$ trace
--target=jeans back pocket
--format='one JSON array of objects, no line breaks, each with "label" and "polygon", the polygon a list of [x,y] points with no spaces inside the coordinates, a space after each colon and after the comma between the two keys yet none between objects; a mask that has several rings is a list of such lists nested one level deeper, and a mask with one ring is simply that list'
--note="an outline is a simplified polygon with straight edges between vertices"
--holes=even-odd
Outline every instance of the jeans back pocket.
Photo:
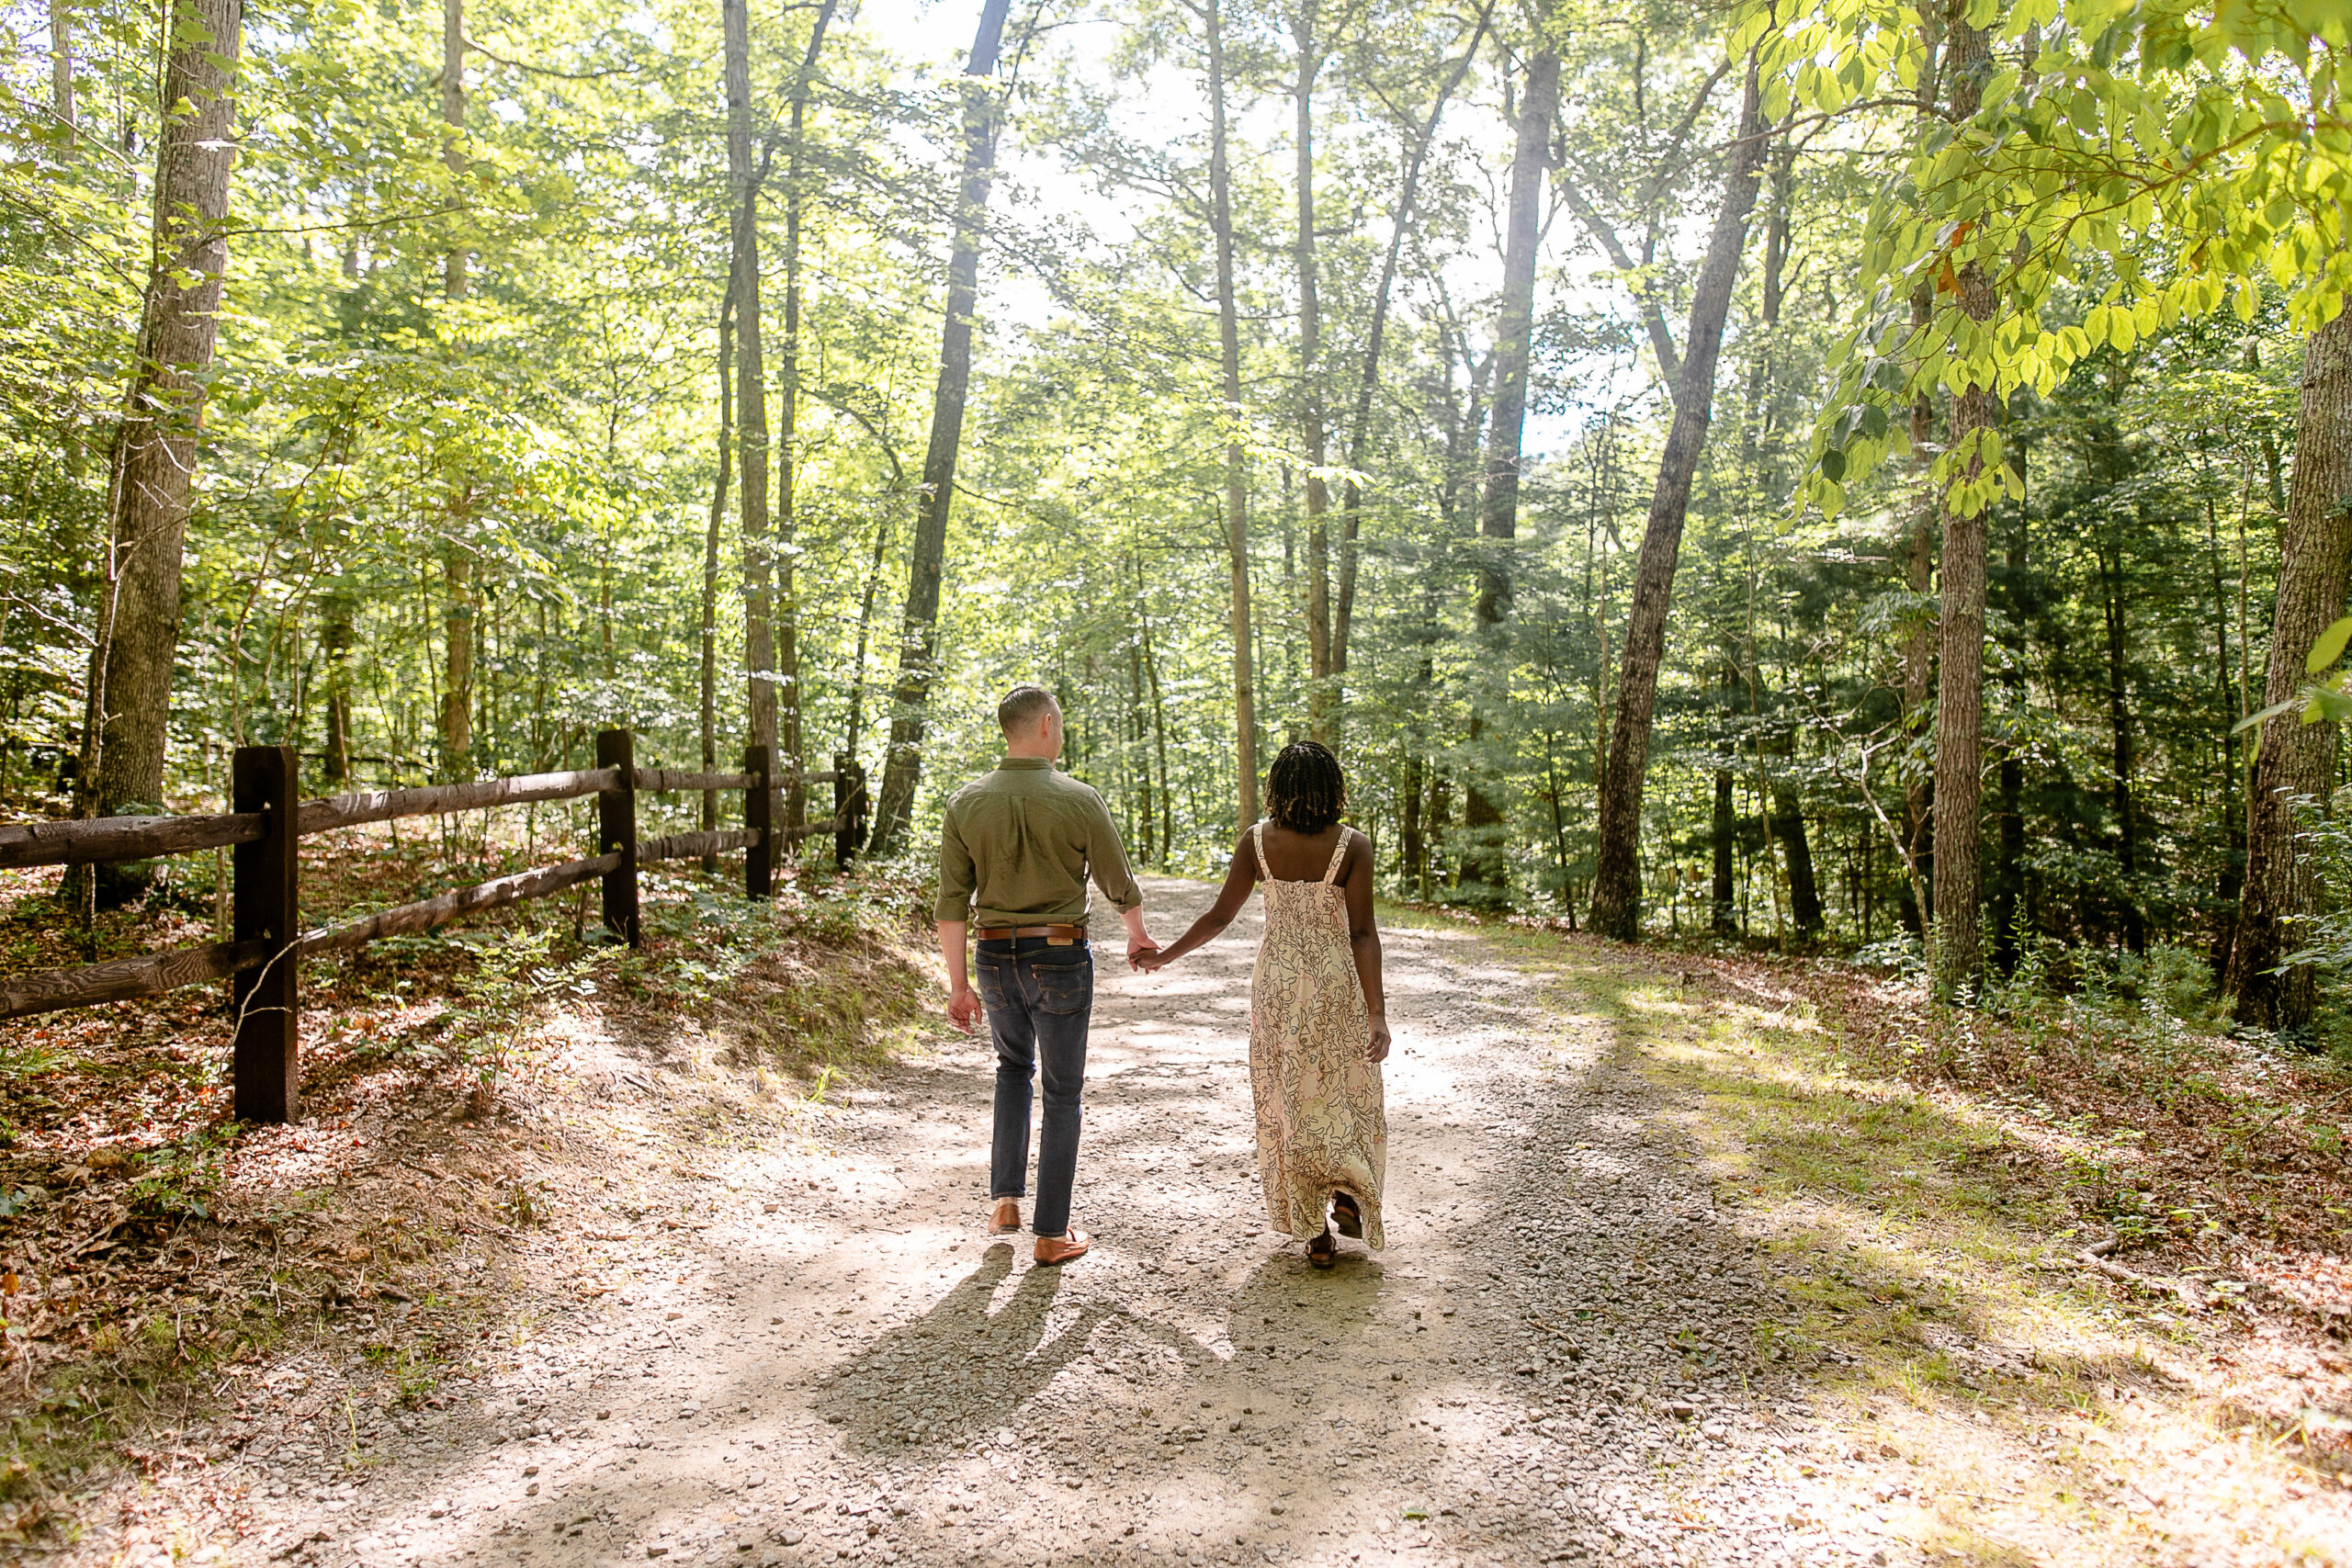
[{"label": "jeans back pocket", "polygon": [[1036,963],[1030,965],[1041,1011],[1060,1015],[1075,1014],[1085,1010],[1091,1002],[1092,970],[1091,960],[1075,963]]}]

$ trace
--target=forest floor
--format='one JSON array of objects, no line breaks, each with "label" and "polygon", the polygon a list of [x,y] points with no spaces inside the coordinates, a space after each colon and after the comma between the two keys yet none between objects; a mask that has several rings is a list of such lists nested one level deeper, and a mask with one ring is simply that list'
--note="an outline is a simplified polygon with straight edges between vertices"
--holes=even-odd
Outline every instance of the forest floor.
[{"label": "forest floor", "polygon": [[[1100,1237],[1092,1255],[1057,1270],[983,1235],[990,1063],[984,1047],[924,1022],[921,950],[804,910],[792,940],[741,949],[673,930],[647,959],[553,957],[439,999],[379,966],[345,972],[316,1021],[311,1119],[202,1147],[76,1107],[150,1092],[149,1124],[197,1113],[160,1061],[218,1062],[218,1025],[196,1002],[114,1023],[116,1054],[29,1031],[9,1043],[17,1142],[0,1157],[13,1451],[0,1538],[28,1561],[138,1568],[177,1562],[475,1568],[667,1563],[2352,1563],[2352,1307],[2335,1217],[2352,1210],[2340,1157],[2256,1160],[2222,1192],[2107,1134],[2056,1074],[2032,1090],[1971,1078],[1995,1054],[1907,1031],[1917,998],[1843,966],[1632,950],[1554,933],[1398,913],[1386,932],[1393,1021],[1386,1249],[1318,1274],[1261,1220],[1244,1065],[1254,909],[1216,947],[1153,978],[1102,952],[1077,1221]],[[1154,929],[1172,935],[1212,895],[1206,885],[1148,878]],[[776,1070],[796,1039],[851,1027],[864,1044]],[[2216,1089],[2294,1070],[2255,1055],[2199,1068]],[[470,1030],[503,1052],[493,1076],[453,1043]],[[2274,1195],[2260,1235],[2241,1190]]]}]

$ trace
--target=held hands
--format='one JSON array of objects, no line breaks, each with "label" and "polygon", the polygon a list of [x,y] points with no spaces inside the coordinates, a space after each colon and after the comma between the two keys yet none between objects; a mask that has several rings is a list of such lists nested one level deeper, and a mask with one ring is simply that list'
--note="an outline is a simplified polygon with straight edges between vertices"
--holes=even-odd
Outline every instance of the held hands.
[{"label": "held hands", "polygon": [[1130,933],[1125,955],[1132,968],[1148,973],[1155,971],[1163,961],[1159,956],[1161,950],[1157,942],[1147,934]]},{"label": "held hands", "polygon": [[1164,949],[1155,946],[1138,953],[1131,953],[1130,960],[1132,966],[1146,974],[1156,974],[1172,961]]},{"label": "held hands", "polygon": [[1392,1042],[1392,1037],[1384,1013],[1374,1012],[1370,1015],[1369,1042],[1366,1058],[1374,1064],[1384,1062],[1389,1056]]},{"label": "held hands", "polygon": [[976,993],[967,987],[952,993],[947,1005],[947,1013],[952,1022],[964,1032],[970,1034],[975,1032],[976,1022],[980,1011],[980,1002]]}]

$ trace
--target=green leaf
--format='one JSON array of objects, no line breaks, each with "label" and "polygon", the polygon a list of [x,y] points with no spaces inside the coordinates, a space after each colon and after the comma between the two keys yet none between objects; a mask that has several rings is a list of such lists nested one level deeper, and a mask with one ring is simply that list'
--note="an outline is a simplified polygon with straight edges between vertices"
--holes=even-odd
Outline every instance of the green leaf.
[{"label": "green leaf", "polygon": [[2336,662],[2343,655],[2347,645],[2352,643],[2352,615],[2335,621],[2319,635],[2306,660],[2306,674],[2316,676]]},{"label": "green leaf", "polygon": [[1844,451],[1833,446],[1823,453],[1821,460],[1821,470],[1825,478],[1834,483],[1842,479],[1846,472],[1847,461]]}]

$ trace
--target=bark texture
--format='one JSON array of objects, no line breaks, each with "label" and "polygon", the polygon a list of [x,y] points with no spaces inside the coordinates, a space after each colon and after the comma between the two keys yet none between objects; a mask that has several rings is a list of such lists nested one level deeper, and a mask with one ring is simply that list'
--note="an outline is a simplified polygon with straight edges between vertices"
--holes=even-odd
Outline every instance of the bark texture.
[{"label": "bark texture", "polygon": [[1231,431],[1226,446],[1225,521],[1231,588],[1231,629],[1236,709],[1238,823],[1243,831],[1259,818],[1259,801],[1248,541],[1247,457],[1240,432],[1242,411],[1235,285],[1225,64],[1219,0],[1208,0],[1204,9],[1212,121],[1211,181],[1219,309],[1220,352],[1226,413]]},{"label": "bark texture", "polygon": [[1670,426],[1636,563],[1608,757],[1599,800],[1599,842],[1589,926],[1597,933],[1629,942],[1637,936],[1640,923],[1639,836],[1641,804],[1658,672],[1679,547],[1693,481],[1711,421],[1714,381],[1724,326],[1758,189],[1765,143],[1757,74],[1752,59],[1746,73],[1738,134],[1726,175],[1724,192],[1696,286]]},{"label": "bark texture", "polygon": [[[1984,975],[1982,845],[1983,694],[1989,506],[1964,515],[1946,502],[1939,580],[1932,891],[1934,936],[1930,965],[1937,993],[1950,999],[1972,992]],[[1973,117],[1980,107],[1984,79],[1991,65],[1988,34],[1960,20],[1958,4],[1947,17],[1951,108],[1956,119]],[[1955,450],[1999,423],[2000,407],[1992,389],[1971,382],[1952,400],[1951,441]],[[1979,262],[1962,265],[1956,276],[1959,307],[1974,323],[1989,322],[1996,304],[1991,279]],[[1971,457],[1964,477],[1972,481],[1981,474],[1982,459]]]},{"label": "bark texture", "polygon": [[183,554],[191,486],[204,412],[202,374],[212,361],[228,251],[224,220],[233,154],[234,74],[242,37],[242,0],[187,0],[175,7],[163,96],[165,104],[187,103],[187,111],[164,118],[158,146],[153,258],[142,311],[140,352],[114,452],[108,546],[85,728],[83,816],[114,815],[130,805],[160,802],[181,604]]},{"label": "bark texture", "polygon": [[[2280,559],[2264,705],[2288,701],[2306,683],[2305,657],[2321,631],[2344,613],[2348,561],[2352,556],[2352,314],[2346,314],[2313,333],[2306,347],[2292,473],[2280,530]],[[2283,959],[2298,946],[2291,922],[2314,908],[2316,889],[2311,866],[2294,851],[2291,803],[2294,796],[2326,796],[2336,742],[2334,726],[2303,724],[2291,709],[2262,726],[2247,800],[2246,862],[2237,925],[2226,980],[2239,1021],[2285,1031],[2309,1023],[2315,1001],[2314,976],[2307,965],[2280,971]]]},{"label": "bark texture", "polygon": [[909,829],[921,773],[929,698],[937,671],[937,618],[945,538],[968,387],[982,226],[993,175],[1001,97],[983,79],[994,75],[1009,0],[986,0],[967,64],[964,122],[965,142],[955,233],[952,241],[940,365],[910,560],[888,757],[871,831],[870,852],[882,857],[896,852]]},{"label": "bark texture", "polygon": [[774,750],[777,738],[770,533],[770,434],[766,399],[756,201],[765,167],[752,160],[748,0],[722,0],[725,91],[728,109],[728,155],[730,184],[730,291],[734,299],[738,361],[737,434],[745,626],[744,645],[749,744]]},{"label": "bark texture", "polygon": [[[1560,96],[1560,58],[1555,51],[1543,47],[1531,56],[1521,96],[1507,210],[1505,263],[1496,335],[1494,378],[1479,513],[1479,533],[1487,541],[1509,541],[1516,536],[1536,266],[1546,187],[1552,164],[1551,134]],[[1465,794],[1461,897],[1473,903],[1500,904],[1506,895],[1507,873],[1500,840],[1501,815],[1492,782],[1474,772]],[[1510,659],[1495,647],[1510,609],[1511,581],[1502,552],[1490,542],[1479,557],[1475,613],[1492,677],[1505,679]],[[1470,736],[1475,744],[1484,726],[1474,696]]]}]

